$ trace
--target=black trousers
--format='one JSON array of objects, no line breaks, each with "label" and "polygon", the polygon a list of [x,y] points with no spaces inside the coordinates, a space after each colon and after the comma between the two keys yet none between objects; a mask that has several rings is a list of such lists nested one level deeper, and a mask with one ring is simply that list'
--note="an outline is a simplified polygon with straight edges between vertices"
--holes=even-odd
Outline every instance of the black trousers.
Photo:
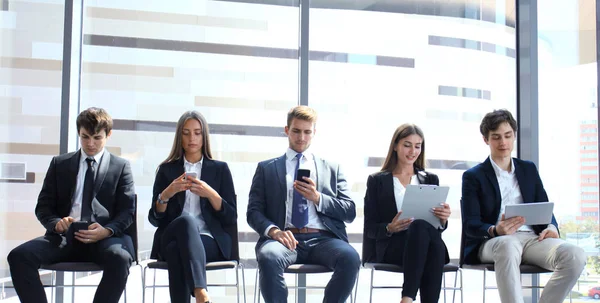
[{"label": "black trousers", "polygon": [[197,221],[191,216],[183,215],[172,221],[166,228],[161,239],[161,257],[165,259],[168,265],[169,283],[171,303],[190,302],[190,297],[193,293],[195,288],[207,288],[206,269],[206,262],[220,261],[224,259],[215,240],[208,236],[199,234],[198,225]]},{"label": "black trousers", "polygon": [[417,292],[420,288],[420,298],[422,303],[437,303],[439,299],[443,274],[443,269],[445,262],[445,246],[441,237],[441,233],[430,224],[423,220],[415,220],[406,231],[395,234],[391,238],[384,256],[384,262],[403,266],[404,272],[404,280],[402,296],[410,297],[415,301]]},{"label": "black trousers", "polygon": [[17,247],[10,252],[7,259],[9,264],[13,284],[21,302],[30,303],[48,302],[38,272],[41,265],[63,262],[93,262],[103,266],[103,274],[95,295],[93,302],[118,302],[126,285],[130,267],[133,261],[133,243],[131,237],[127,235],[106,238],[96,243],[84,244],[76,240],[67,245],[65,239],[57,234],[50,234],[29,241]]}]

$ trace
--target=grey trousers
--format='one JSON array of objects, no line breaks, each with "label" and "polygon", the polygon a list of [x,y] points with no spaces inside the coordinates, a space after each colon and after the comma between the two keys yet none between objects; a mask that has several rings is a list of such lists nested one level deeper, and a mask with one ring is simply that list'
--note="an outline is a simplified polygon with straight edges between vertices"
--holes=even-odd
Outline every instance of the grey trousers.
[{"label": "grey trousers", "polygon": [[545,239],[538,242],[538,236],[532,233],[518,232],[512,235],[496,237],[485,242],[481,247],[479,253],[480,260],[485,263],[495,263],[495,272],[501,303],[524,303],[523,299],[519,267],[521,263],[534,265],[554,271],[543,291],[539,303],[562,303],[578,279],[586,263],[586,257],[583,249],[560,239]]}]

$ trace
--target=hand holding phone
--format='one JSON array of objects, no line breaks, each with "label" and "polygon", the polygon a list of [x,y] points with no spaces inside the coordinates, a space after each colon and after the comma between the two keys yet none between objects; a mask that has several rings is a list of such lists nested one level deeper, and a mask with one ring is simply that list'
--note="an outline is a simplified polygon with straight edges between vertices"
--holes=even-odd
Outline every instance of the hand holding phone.
[{"label": "hand holding phone", "polygon": [[88,230],[89,226],[91,223],[88,221],[76,221],[70,224],[73,230],[73,232],[77,232],[81,230]]},{"label": "hand holding phone", "polygon": [[302,178],[305,177],[310,178],[310,170],[306,169],[298,169],[296,175],[296,180],[299,181],[306,183],[308,183],[307,181]]}]

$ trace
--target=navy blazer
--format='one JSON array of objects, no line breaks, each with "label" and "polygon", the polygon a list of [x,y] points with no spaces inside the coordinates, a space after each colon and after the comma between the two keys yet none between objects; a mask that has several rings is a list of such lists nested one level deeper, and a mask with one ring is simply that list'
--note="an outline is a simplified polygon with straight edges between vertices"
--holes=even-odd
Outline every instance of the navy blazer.
[{"label": "navy blazer", "polygon": [[[250,190],[247,214],[247,220],[249,224],[260,236],[256,248],[258,249],[267,238],[264,234],[266,228],[271,225],[276,225],[281,231],[285,229],[287,191],[286,180],[286,154],[280,157],[260,162],[257,167]],[[321,207],[322,211],[317,213],[323,224],[337,237],[347,242],[348,240],[344,222],[351,223],[356,217],[355,203],[351,198],[347,182],[338,165],[314,156],[317,180],[316,179],[317,189],[321,194]]]},{"label": "navy blazer", "polygon": [[[363,256],[363,262],[383,262],[383,260],[391,238],[387,236],[386,225],[391,222],[398,212],[394,193],[393,176],[392,172],[378,172],[369,176],[367,182],[367,189],[364,200],[364,233],[366,236],[364,246],[374,247],[375,251],[369,250],[362,250],[370,255]],[[424,184],[439,185],[439,179],[437,175],[415,168],[415,172],[420,184]],[[449,262],[448,250],[446,248],[446,262]]]},{"label": "navy blazer", "polygon": [[[204,157],[202,165],[200,179],[212,187],[222,198],[222,207],[220,211],[216,211],[209,202],[207,198],[200,197],[200,204],[202,216],[207,226],[215,240],[222,254],[227,260],[231,258],[232,240],[226,229],[237,224],[237,214],[236,197],[231,173],[228,167],[227,163],[210,159]],[[158,228],[155,233],[151,254],[151,258],[161,260],[160,251],[160,244],[163,233],[168,224],[181,215],[185,204],[185,191],[179,192],[169,199],[165,213],[156,213],[156,202],[160,193],[172,183],[172,181],[181,176],[184,172],[184,162],[183,157],[181,159],[166,163],[160,165],[156,175],[153,190],[153,196],[148,216],[150,223]]]},{"label": "navy blazer", "polygon": [[[484,162],[468,170],[463,173],[461,207],[463,226],[463,237],[465,242],[462,257],[465,264],[475,264],[480,263],[478,255],[480,245],[490,237],[488,229],[498,221],[501,205],[501,195],[497,178],[489,156]],[[513,158],[514,170],[524,203],[543,202],[549,201],[535,164],[531,162]],[[548,225],[532,225],[536,234],[541,233]],[[558,229],[558,225],[553,214],[551,223]]]},{"label": "navy blazer", "polygon": [[[131,169],[128,161],[112,154],[105,150],[97,171],[94,185],[92,205],[92,221],[98,223],[104,227],[112,229],[116,237],[121,236],[132,223],[135,211],[135,196],[133,179]],[[46,229],[46,234],[57,234],[54,230],[57,223],[61,218],[69,216],[73,203],[73,197],[76,187],[81,155],[81,150],[53,157],[45,177],[35,210],[36,215],[38,219]]]}]

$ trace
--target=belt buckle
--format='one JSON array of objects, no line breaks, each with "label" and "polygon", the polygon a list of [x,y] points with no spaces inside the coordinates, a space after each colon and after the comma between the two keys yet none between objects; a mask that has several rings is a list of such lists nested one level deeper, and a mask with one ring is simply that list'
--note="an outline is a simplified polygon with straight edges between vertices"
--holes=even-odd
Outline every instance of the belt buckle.
[{"label": "belt buckle", "polygon": [[306,227],[304,227],[300,229],[297,231],[300,233],[308,233],[308,228]]}]

